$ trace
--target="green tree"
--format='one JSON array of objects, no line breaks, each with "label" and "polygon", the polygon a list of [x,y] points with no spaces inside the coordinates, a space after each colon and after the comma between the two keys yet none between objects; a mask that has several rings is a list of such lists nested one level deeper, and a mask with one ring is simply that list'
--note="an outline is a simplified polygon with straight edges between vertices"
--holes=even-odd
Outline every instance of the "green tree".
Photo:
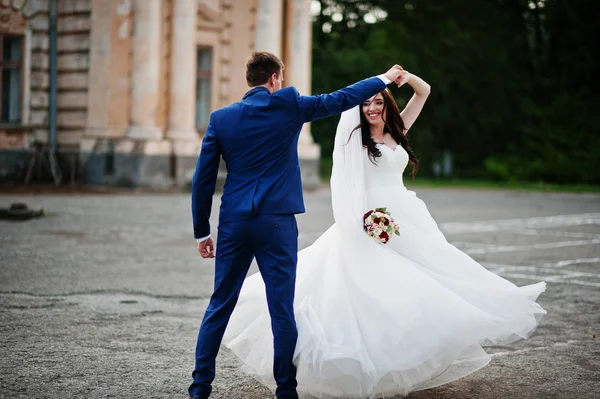
[{"label": "green tree", "polygon": [[[442,2],[386,0],[374,1],[320,0],[320,12],[313,20],[313,92],[325,92],[335,90],[355,80],[379,73],[394,63],[400,63],[408,70],[419,75],[431,84],[432,92],[423,112],[410,133],[410,138],[422,164],[421,174],[430,174],[432,161],[444,150],[451,150],[455,157],[455,174],[462,177],[485,176],[516,180],[542,180],[552,182],[599,182],[600,171],[598,165],[599,139],[598,128],[591,118],[598,113],[598,83],[593,79],[598,73],[598,48],[593,42],[600,34],[594,16],[598,14],[598,2],[555,0],[528,1],[522,0],[486,0],[475,2],[463,0],[446,0]],[[337,118],[313,123],[313,135],[322,148],[323,157],[330,157]],[[401,108],[412,95],[410,88],[392,90]]]}]

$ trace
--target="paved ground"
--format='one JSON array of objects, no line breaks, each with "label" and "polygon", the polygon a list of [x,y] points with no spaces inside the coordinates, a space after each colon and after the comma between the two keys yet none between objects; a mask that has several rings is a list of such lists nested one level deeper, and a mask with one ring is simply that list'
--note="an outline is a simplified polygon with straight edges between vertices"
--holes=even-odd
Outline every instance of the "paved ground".
[{"label": "paved ground", "polygon": [[[197,328],[211,291],[213,262],[200,259],[190,236],[189,196],[185,195],[130,194],[108,195],[34,195],[0,195],[0,208],[20,199],[46,210],[48,218],[20,223],[0,222],[0,398],[184,398],[190,379]],[[438,388],[411,394],[409,398],[600,398],[600,195],[591,195],[418,189],[417,194],[424,200],[450,241],[489,268],[520,285],[542,280],[548,281],[548,290],[539,300],[549,313],[533,337],[528,341],[505,347],[489,348],[494,357],[491,365],[467,378]],[[237,369],[237,360],[224,349],[219,356],[214,399],[256,399],[273,398],[269,390]],[[307,194],[308,213],[299,217],[301,247],[307,246],[332,223],[328,191]]]}]

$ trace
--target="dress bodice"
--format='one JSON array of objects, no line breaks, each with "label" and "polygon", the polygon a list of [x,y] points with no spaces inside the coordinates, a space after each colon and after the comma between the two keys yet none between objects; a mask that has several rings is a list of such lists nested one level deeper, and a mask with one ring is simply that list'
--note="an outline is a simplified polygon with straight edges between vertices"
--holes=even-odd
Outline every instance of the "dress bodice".
[{"label": "dress bodice", "polygon": [[363,161],[365,173],[365,187],[367,190],[374,187],[391,186],[399,186],[404,187],[402,176],[403,172],[408,164],[409,158],[407,153],[402,146],[398,144],[394,150],[385,144],[376,144],[381,152],[381,157],[377,157],[374,164],[369,158],[368,151],[364,148],[364,159]]}]

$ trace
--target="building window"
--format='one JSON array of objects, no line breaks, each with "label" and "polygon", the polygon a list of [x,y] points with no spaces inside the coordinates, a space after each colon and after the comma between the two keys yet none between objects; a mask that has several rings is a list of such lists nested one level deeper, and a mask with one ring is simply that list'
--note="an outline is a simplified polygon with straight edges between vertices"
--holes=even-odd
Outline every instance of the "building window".
[{"label": "building window", "polygon": [[196,126],[199,131],[203,131],[208,124],[211,102],[212,52],[212,48],[199,48],[197,51],[197,72],[196,81],[197,85],[196,89]]},{"label": "building window", "polygon": [[1,116],[0,123],[11,124],[17,124],[21,123],[22,78],[23,52],[23,36],[0,35],[0,68],[2,76],[0,83],[1,92],[0,103]]}]

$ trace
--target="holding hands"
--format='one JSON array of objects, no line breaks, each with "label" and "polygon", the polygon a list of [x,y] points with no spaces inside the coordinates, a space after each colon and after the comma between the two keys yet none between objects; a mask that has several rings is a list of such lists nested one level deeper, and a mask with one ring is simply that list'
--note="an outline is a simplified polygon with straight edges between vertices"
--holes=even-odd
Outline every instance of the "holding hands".
[{"label": "holding hands", "polygon": [[407,71],[403,70],[402,71],[401,75],[399,79],[394,82],[398,84],[398,87],[400,87],[406,83],[408,83],[412,75]]},{"label": "holding hands", "polygon": [[395,83],[400,87],[406,83],[410,80],[411,74],[403,69],[400,65],[396,64],[391,68],[384,74],[389,80]]}]

